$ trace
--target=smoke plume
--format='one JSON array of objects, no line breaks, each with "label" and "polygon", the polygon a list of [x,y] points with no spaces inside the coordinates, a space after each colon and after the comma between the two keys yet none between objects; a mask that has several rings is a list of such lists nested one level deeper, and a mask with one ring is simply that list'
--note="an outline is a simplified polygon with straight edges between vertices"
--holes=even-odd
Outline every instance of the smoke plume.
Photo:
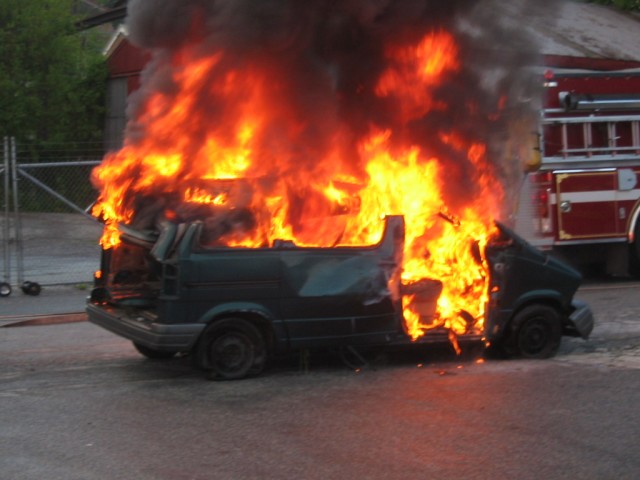
[{"label": "smoke plume", "polygon": [[[533,154],[533,131],[539,91],[528,67],[538,63],[536,47],[520,24],[549,2],[520,0],[509,5],[516,17],[506,18],[498,0],[279,0],[130,0],[127,21],[131,41],[152,53],[152,60],[143,71],[142,88],[130,99],[126,142],[132,146],[149,136],[148,123],[151,99],[160,92],[169,102],[176,93],[175,72],[182,62],[217,57],[216,68],[205,69],[208,86],[244,81],[228,72],[268,72],[261,86],[269,93],[275,112],[257,140],[266,156],[250,168],[249,177],[287,177],[294,186],[303,172],[324,175],[335,166],[359,179],[366,175],[357,150],[358,140],[373,128],[392,132],[391,145],[416,145],[430,156],[445,160],[447,172],[447,205],[454,213],[460,199],[479,194],[478,179],[483,173],[466,152],[455,146],[443,132],[455,131],[469,144],[484,144],[493,174],[507,191],[504,206],[508,210],[512,187],[517,187],[526,157]],[[415,44],[429,32],[452,32],[459,50],[459,68],[431,91],[427,99],[435,106],[416,116],[393,95],[380,95],[377,83],[389,65],[388,46]],[[200,88],[194,101],[207,115],[183,119],[190,132],[190,148],[195,157],[212,128],[224,136],[230,112],[245,100],[239,95],[221,93],[220,88]],[[326,151],[338,152],[327,164]]]}]

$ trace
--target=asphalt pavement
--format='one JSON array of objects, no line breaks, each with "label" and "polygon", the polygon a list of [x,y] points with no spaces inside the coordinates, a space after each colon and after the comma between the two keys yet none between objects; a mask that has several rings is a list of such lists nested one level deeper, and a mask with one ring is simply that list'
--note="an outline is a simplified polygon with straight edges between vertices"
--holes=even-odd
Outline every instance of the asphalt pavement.
[{"label": "asphalt pavement", "polygon": [[[597,325],[590,340],[566,338],[557,357],[546,360],[479,360],[453,357],[453,352],[430,348],[401,355],[397,351],[375,357],[365,368],[346,368],[335,354],[313,355],[303,362],[294,356],[273,361],[261,376],[237,382],[208,382],[187,355],[164,361],[151,361],[138,354],[130,342],[86,322],[24,328],[0,328],[0,423],[1,479],[50,480],[280,479],[284,478],[449,479],[487,480],[496,478],[564,480],[637,479],[640,466],[638,457],[640,342],[639,281],[584,285],[578,296],[593,306]],[[65,311],[78,305],[82,291],[45,289],[42,297],[30,298],[16,292],[4,305],[17,306],[27,300],[29,310],[44,305]]]}]

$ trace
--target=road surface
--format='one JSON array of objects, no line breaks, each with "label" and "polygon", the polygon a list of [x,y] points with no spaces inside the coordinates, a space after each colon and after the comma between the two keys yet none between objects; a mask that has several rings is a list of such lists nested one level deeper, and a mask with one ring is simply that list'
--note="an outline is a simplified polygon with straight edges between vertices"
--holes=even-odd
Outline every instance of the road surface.
[{"label": "road surface", "polygon": [[454,357],[447,346],[405,354],[387,354],[371,360],[371,366],[358,370],[345,367],[334,355],[314,355],[306,362],[295,356],[278,360],[261,377],[235,382],[211,382],[193,368],[188,357],[158,363],[141,358],[128,342],[86,322],[20,327],[0,328],[0,471],[6,479],[90,480],[95,479],[325,479],[329,478],[480,479],[508,478],[529,479],[637,479],[640,474],[637,434],[640,429],[640,326],[639,283],[586,285],[578,296],[590,302],[598,321],[591,340],[566,339],[557,358],[543,361],[501,361]]}]

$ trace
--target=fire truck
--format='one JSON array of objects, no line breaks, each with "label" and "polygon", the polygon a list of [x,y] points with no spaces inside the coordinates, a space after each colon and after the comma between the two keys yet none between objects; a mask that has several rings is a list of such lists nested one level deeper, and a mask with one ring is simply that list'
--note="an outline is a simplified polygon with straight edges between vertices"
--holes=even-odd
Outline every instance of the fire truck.
[{"label": "fire truck", "polygon": [[538,138],[539,152],[535,167],[525,176],[521,191],[516,224],[516,230],[534,245],[543,250],[551,250],[583,269],[594,267],[611,275],[639,274],[640,260],[640,62],[610,60],[574,59],[569,62],[565,59],[544,68],[544,90]]}]

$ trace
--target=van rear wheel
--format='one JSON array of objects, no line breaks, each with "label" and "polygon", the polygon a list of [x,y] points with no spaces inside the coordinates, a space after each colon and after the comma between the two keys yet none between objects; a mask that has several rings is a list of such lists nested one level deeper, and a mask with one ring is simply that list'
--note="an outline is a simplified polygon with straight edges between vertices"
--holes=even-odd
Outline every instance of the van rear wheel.
[{"label": "van rear wheel", "polygon": [[241,318],[229,318],[214,322],[205,330],[197,348],[197,355],[198,363],[202,368],[211,372],[211,378],[215,380],[229,380],[240,379],[250,375],[257,375],[262,371],[266,362],[266,350],[264,338],[258,328],[248,321]]},{"label": "van rear wheel", "polygon": [[504,350],[511,356],[518,356],[533,359],[543,359],[553,357],[557,352],[561,343],[562,329],[560,316],[556,309],[547,305],[540,304],[527,306],[517,313],[510,323],[508,336],[504,344]]}]

